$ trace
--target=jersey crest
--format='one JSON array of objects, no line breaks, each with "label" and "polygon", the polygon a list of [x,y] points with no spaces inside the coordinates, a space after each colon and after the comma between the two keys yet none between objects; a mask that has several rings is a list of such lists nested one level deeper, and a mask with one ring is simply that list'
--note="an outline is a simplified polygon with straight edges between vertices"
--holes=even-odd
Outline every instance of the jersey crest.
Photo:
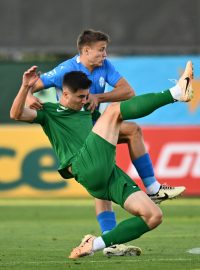
[{"label": "jersey crest", "polygon": [[104,87],[105,85],[105,79],[101,76],[99,79],[99,83],[100,87]]}]

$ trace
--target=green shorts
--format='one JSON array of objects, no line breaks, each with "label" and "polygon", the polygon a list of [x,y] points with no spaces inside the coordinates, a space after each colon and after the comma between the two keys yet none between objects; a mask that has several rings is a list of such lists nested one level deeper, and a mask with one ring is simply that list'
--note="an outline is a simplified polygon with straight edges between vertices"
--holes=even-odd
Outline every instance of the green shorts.
[{"label": "green shorts", "polygon": [[100,199],[113,201],[123,207],[125,201],[129,195],[135,192],[140,190],[139,188],[133,180],[115,164],[116,147],[108,142],[98,135],[92,132],[88,136],[83,146],[76,155],[72,162],[72,172],[76,180],[85,187],[90,194],[94,197]]}]

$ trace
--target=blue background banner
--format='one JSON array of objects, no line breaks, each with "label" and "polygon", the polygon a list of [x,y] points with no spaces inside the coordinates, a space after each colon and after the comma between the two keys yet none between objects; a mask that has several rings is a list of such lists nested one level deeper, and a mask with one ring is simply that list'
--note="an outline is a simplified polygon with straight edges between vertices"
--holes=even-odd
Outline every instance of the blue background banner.
[{"label": "blue background banner", "polygon": [[188,60],[192,60],[194,65],[194,78],[193,85],[195,97],[190,103],[181,103],[171,104],[156,111],[147,117],[136,120],[139,124],[150,125],[200,125],[200,56],[143,56],[145,57],[137,56],[134,57],[121,57],[111,58],[112,63],[114,64],[116,68],[126,79],[133,87],[137,95],[165,90],[173,86],[174,84],[173,79],[177,80],[183,71],[186,63]]}]

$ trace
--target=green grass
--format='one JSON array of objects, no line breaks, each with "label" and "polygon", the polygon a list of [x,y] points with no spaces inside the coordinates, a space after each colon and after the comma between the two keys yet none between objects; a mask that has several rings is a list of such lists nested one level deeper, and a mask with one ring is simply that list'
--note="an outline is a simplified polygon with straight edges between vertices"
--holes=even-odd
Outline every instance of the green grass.
[{"label": "green grass", "polygon": [[[117,257],[107,258],[103,256],[102,252],[98,252],[92,257],[85,257],[78,260],[69,260],[67,257],[73,247],[77,245],[84,234],[90,233],[99,235],[99,228],[95,218],[93,200],[61,200],[57,199],[47,200],[42,200],[0,199],[0,269],[5,270],[9,269],[22,270],[34,269],[49,270],[53,269],[88,270],[114,270],[118,269],[122,270],[137,269],[147,270],[155,269],[169,270],[200,269],[200,255],[190,254],[186,251],[196,247],[200,247],[200,199],[180,199],[164,203],[161,205],[164,215],[164,221],[157,229],[144,235],[139,239],[132,242],[132,244],[140,246],[144,253],[139,257]],[[130,216],[115,205],[118,221]]]}]

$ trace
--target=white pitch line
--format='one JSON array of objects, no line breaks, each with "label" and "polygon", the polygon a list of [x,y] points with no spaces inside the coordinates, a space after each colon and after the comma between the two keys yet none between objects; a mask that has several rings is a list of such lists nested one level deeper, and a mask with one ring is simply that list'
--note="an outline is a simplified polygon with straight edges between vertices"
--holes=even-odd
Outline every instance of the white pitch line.
[{"label": "white pitch line", "polygon": [[192,259],[191,258],[185,259],[187,258],[177,258],[171,259],[173,258],[159,259],[138,259],[137,257],[137,260],[131,259],[133,260],[114,260],[110,259],[104,260],[98,260],[84,261],[81,259],[75,260],[57,261],[37,261],[39,262],[34,261],[30,261],[10,262],[4,262],[6,263],[0,262],[0,266],[4,265],[8,265],[29,264],[37,264],[35,265],[44,264],[73,264],[71,263],[77,264],[81,263],[79,264],[87,263],[85,264],[92,263],[121,263],[119,262],[127,263],[131,262],[131,263],[145,262],[152,262],[157,261],[155,262],[162,261],[184,261],[192,261]]}]

